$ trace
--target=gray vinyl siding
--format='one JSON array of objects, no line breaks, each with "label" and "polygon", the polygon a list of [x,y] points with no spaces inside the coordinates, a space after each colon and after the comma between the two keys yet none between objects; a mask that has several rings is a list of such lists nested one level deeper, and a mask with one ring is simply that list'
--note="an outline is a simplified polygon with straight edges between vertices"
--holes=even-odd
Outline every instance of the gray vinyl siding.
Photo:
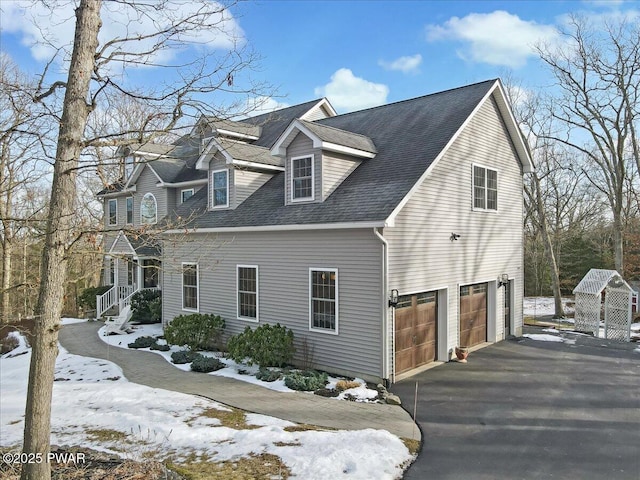
[{"label": "gray vinyl siding", "polygon": [[[321,165],[321,150],[313,148],[312,140],[303,134],[299,133],[287,148],[287,152],[285,168],[285,204],[309,203],[322,202],[321,193],[322,184]],[[314,180],[314,200],[306,202],[302,201],[291,202],[291,159],[299,156],[313,156]]]},{"label": "gray vinyl siding", "polygon": [[[394,227],[384,228],[384,236],[389,240],[389,289],[398,289],[400,294],[448,288],[448,350],[458,344],[459,314],[459,285],[483,282],[495,282],[489,285],[496,293],[495,321],[497,321],[495,340],[503,338],[503,288],[495,289],[497,276],[505,272],[515,281],[513,315],[516,335],[522,328],[523,265],[523,188],[521,167],[493,99],[491,97],[481,108],[426,178],[397,216]],[[472,211],[472,167],[474,163],[498,170],[498,212]],[[449,239],[453,232],[462,235],[456,242]]]},{"label": "gray vinyl siding", "polygon": [[329,115],[325,108],[316,106],[304,115],[304,119],[308,121],[315,121],[321,119],[323,119],[329,117]]},{"label": "gray vinyl siding", "polygon": [[323,152],[321,169],[322,171],[322,200],[327,199],[336,188],[359,166],[360,161],[347,156],[329,152]]},{"label": "gray vinyl siding", "polygon": [[[163,320],[165,324],[178,315],[183,313],[181,289],[181,262],[198,262],[200,275],[199,312],[204,313],[216,313],[226,319],[226,336],[241,332],[248,325],[255,327],[257,323],[236,319],[236,268],[238,264],[259,266],[259,323],[280,323],[294,330],[297,345],[304,337],[314,348],[314,366],[334,372],[362,376],[374,381],[380,380],[382,373],[382,340],[381,295],[382,248],[380,242],[369,229],[350,230],[259,232],[240,232],[232,234],[194,234],[174,240],[167,236],[164,246]],[[313,267],[338,269],[339,306],[338,335],[309,331],[309,269]],[[301,353],[299,347],[297,354],[298,361]]]},{"label": "gray vinyl siding", "polygon": [[252,171],[241,168],[236,168],[234,171],[234,208],[241,204],[245,200],[272,177],[272,174]]},{"label": "gray vinyl siding", "polygon": [[157,186],[158,180],[157,176],[152,172],[149,166],[146,165],[136,182],[136,191],[134,194],[134,226],[140,226],[140,204],[143,198],[146,193],[151,193],[155,196],[157,204],[157,209],[158,221],[168,214],[168,200],[169,194],[166,188]]}]

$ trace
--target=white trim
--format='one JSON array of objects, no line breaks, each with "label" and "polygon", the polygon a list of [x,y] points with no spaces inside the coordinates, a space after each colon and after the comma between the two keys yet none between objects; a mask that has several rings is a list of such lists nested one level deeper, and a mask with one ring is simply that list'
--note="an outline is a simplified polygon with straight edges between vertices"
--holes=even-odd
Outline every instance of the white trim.
[{"label": "white trim", "polygon": [[[154,194],[150,192],[148,192],[143,195],[141,200],[140,203],[140,212],[139,210],[140,218],[140,225],[153,225],[157,224],[158,220],[158,205],[157,200]],[[149,195],[153,198],[155,206],[155,220],[152,222],[143,222],[142,207],[144,201]]]},{"label": "white trim", "polygon": [[171,183],[172,182],[159,182],[155,185],[158,187],[165,187],[176,188],[196,186],[203,185],[207,184],[208,180],[209,179],[201,179],[188,181]]},{"label": "white trim", "polygon": [[180,202],[181,204],[185,202],[184,195],[185,192],[191,192],[191,196],[188,198],[191,198],[195,193],[195,192],[194,188],[188,188],[186,189],[181,189],[180,192]]},{"label": "white trim", "polygon": [[210,159],[205,161],[207,156],[214,145],[214,137],[209,137],[209,142],[203,150],[198,159],[194,167],[199,170],[208,170],[209,166]]},{"label": "white trim", "polygon": [[[118,203],[117,198],[113,198],[115,199],[108,199],[107,202],[107,226],[114,226],[118,225]],[[115,202],[115,222],[111,224],[111,202]]]},{"label": "white trim", "polygon": [[116,198],[130,194],[135,193],[137,189],[136,184],[118,191],[100,194],[96,194],[96,198],[104,200],[105,199]]},{"label": "white trim", "polygon": [[314,133],[307,128],[300,120],[295,118],[274,144],[271,149],[271,154],[275,156],[282,157],[286,156],[286,150],[295,137],[294,132],[296,130],[311,139],[313,148],[320,149],[342,153],[353,156],[365,158],[373,158],[377,154],[368,151],[324,141]]},{"label": "white trim", "polygon": [[[134,199],[133,195],[130,195],[125,197],[125,224],[128,225],[133,225],[134,221],[134,214],[135,210],[134,205]],[[131,222],[127,221],[130,219],[128,218],[129,212],[129,201],[130,199],[131,207]]]},{"label": "white trim", "polygon": [[316,110],[325,107],[328,112],[330,117],[337,116],[337,112],[326,97],[324,97],[317,103],[301,116],[300,119],[305,120],[310,116],[312,112]]},{"label": "white trim", "polygon": [[[224,135],[229,137],[233,137],[241,139],[253,140],[254,141],[259,139],[260,137],[259,136],[242,133],[231,131],[233,130],[222,129],[216,128],[215,131],[219,134]],[[249,124],[245,125],[249,126]]]},{"label": "white trim", "polygon": [[[290,158],[290,176],[290,203],[313,202],[315,199],[315,154],[309,154],[307,155],[298,156]],[[293,163],[297,160],[308,159],[309,157],[311,160],[311,197],[306,197],[294,198],[294,170]]]},{"label": "white trim", "polygon": [[[382,367],[382,379],[393,380],[393,368],[390,366],[395,364],[393,356],[393,352],[390,357],[388,344],[389,340],[389,311],[393,317],[393,309],[389,306],[388,299],[389,292],[388,287],[389,281],[388,277],[389,265],[388,251],[389,245],[387,239],[381,234],[377,228],[373,228],[374,235],[381,241],[382,247],[382,275],[381,298],[382,302],[381,307],[382,333],[382,352],[383,356]],[[395,332],[391,332],[391,340],[394,342]]]},{"label": "white trim", "polygon": [[[224,209],[229,207],[230,194],[229,183],[229,169],[225,168],[226,169],[221,169],[211,170],[209,176],[210,187],[209,210],[220,209]],[[221,172],[225,172],[226,176],[226,204],[214,205],[215,196],[214,179],[215,174]]]},{"label": "white trim", "polygon": [[498,79],[455,133],[422,175],[391,213],[386,220],[385,226],[394,226],[396,216],[413,196],[420,187],[426,178],[448,151],[485,103],[494,94],[497,89],[500,93],[496,100],[500,111],[503,115],[508,114],[509,122],[505,121],[510,137],[516,148],[520,162],[523,167],[523,171],[527,173],[534,171],[533,163],[529,151],[520,133],[514,118],[506,102],[504,92]]},{"label": "white trim", "polygon": [[162,183],[163,181],[161,177],[156,172],[148,161],[139,161],[136,165],[136,167],[131,175],[127,180],[125,184],[125,188],[129,187],[131,183],[136,182],[142,173],[142,172],[145,167],[149,167],[152,172],[157,178],[158,182]]},{"label": "white trim", "polygon": [[[339,334],[339,274],[337,268],[315,267],[310,267],[309,270],[309,331],[322,333],[326,334],[337,335]],[[321,272],[331,272],[335,273],[335,299],[333,300],[335,304],[335,329],[333,330],[316,327],[313,327],[312,294],[312,271]]]},{"label": "white trim", "polygon": [[[500,204],[498,196],[500,191],[499,186],[499,181],[500,173],[497,168],[489,167],[479,163],[471,163],[471,209],[475,211],[493,213],[498,213]],[[475,167],[481,168],[485,170],[485,199],[484,197],[485,208],[475,207]],[[489,169],[496,173],[496,200],[497,208],[493,209],[487,208],[488,202],[488,177],[486,173]]]},{"label": "white trim", "polygon": [[[125,233],[120,229],[108,252],[108,254],[125,255],[136,255],[135,249],[132,246]],[[114,249],[116,245],[120,240],[122,238],[124,238],[130,250],[130,252],[119,251],[115,251]]]},{"label": "white trim", "polygon": [[365,158],[374,158],[376,155],[376,153],[370,152],[355,148],[341,145],[329,142],[324,142],[324,141],[320,144],[320,148],[323,150],[346,154],[347,155],[355,156]]},{"label": "white trim", "polygon": [[227,162],[234,165],[252,167],[258,169],[272,170],[277,171],[285,171],[285,167],[278,166],[274,165],[260,163],[233,159],[231,162]]},{"label": "white trim", "polygon": [[[196,262],[181,262],[182,269],[181,270],[181,310],[191,312],[199,312],[200,301],[199,300],[199,264]],[[184,287],[184,267],[187,265],[194,266],[195,264],[196,270],[196,301],[197,305],[195,309],[191,308],[185,308]]]},{"label": "white trim", "polygon": [[436,292],[440,290],[446,289],[449,287],[445,286],[440,286],[442,287],[428,288],[424,288],[416,290],[406,291],[399,291],[398,296],[416,295],[421,293],[425,293]]},{"label": "white trim", "polygon": [[[255,323],[259,323],[259,266],[255,265],[237,264],[236,267],[236,318],[239,320],[247,321]],[[251,268],[255,269],[256,275],[256,289],[255,293],[256,297],[256,318],[249,317],[245,317],[240,315],[239,284],[239,268]]]},{"label": "white trim", "polygon": [[[215,233],[238,232],[278,231],[317,230],[352,229],[384,227],[385,223],[382,221],[372,222],[355,222],[333,223],[311,224],[268,225],[232,227],[217,227],[186,229],[186,231],[189,233]],[[173,229],[160,232],[160,234],[184,234],[185,229]]]}]

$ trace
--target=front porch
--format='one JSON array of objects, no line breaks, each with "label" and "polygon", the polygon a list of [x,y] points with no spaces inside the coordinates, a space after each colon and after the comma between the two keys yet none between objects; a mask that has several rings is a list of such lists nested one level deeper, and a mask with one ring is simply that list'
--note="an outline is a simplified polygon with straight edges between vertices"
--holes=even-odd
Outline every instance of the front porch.
[{"label": "front porch", "polygon": [[131,304],[131,299],[134,294],[142,290],[161,290],[161,279],[162,263],[159,257],[159,249],[157,245],[150,245],[149,240],[141,241],[138,236],[138,241],[132,241],[122,232],[120,232],[105,257],[103,269],[103,284],[112,286],[104,294],[96,296],[96,318],[101,318],[106,314],[115,315],[120,313],[123,308]]}]

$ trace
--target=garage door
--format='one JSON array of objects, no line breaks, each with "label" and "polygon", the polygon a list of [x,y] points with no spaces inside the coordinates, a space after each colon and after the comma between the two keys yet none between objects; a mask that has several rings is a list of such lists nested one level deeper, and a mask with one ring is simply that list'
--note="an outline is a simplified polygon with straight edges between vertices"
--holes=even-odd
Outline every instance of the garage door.
[{"label": "garage door", "polygon": [[487,283],[472,285],[460,287],[460,346],[473,346],[487,341]]},{"label": "garage door", "polygon": [[396,374],[402,373],[435,360],[436,356],[437,322],[437,295],[435,291],[400,297],[395,312],[395,358]]}]

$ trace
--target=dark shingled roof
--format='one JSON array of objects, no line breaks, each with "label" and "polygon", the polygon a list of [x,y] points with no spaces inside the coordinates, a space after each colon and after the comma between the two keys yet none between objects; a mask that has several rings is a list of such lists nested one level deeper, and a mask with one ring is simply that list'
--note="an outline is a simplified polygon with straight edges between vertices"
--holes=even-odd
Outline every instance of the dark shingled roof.
[{"label": "dark shingled roof", "polygon": [[351,132],[345,131],[337,128],[324,125],[318,122],[310,122],[302,120],[300,122],[323,141],[334,143],[340,145],[357,149],[371,153],[376,153],[377,149],[369,137]]},{"label": "dark shingled roof", "polygon": [[[496,79],[459,88],[373,108],[319,120],[319,124],[369,137],[377,148],[376,156],[361,163],[336,189],[323,203],[284,205],[284,171],[277,174],[234,210],[207,211],[207,189],[202,189],[177,210],[176,214],[186,219],[195,209],[198,214],[190,226],[200,228],[260,226],[377,221],[384,221],[416,183],[494,84]],[[263,135],[269,127],[264,124]]]},{"label": "dark shingled roof", "polygon": [[224,138],[217,138],[216,141],[234,160],[244,161],[283,167],[285,161],[281,158],[273,156],[268,148],[236,141]]},{"label": "dark shingled roof", "polygon": [[322,100],[317,99],[308,102],[257,116],[247,118],[241,121],[254,125],[261,126],[262,130],[260,138],[252,144],[256,145],[271,148],[278,138],[295,118],[299,118],[310,110],[314,106]]}]

